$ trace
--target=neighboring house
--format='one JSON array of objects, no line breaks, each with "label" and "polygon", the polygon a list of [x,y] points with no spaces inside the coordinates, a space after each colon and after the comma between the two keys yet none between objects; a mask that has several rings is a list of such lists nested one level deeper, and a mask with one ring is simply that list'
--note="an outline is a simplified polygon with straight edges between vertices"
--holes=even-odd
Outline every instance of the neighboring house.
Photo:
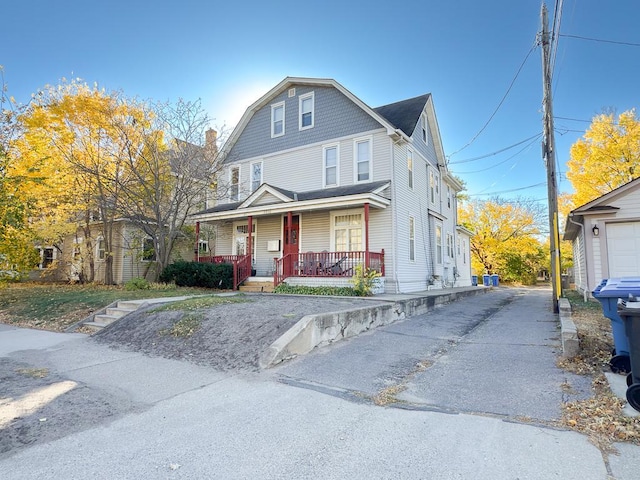
[{"label": "neighboring house", "polygon": [[288,77],[248,108],[223,148],[224,169],[217,181],[219,204],[192,216],[198,223],[215,225],[217,229],[215,251],[218,257],[198,259],[202,261],[230,261],[236,264],[239,284],[248,274],[273,277],[275,283],[318,285],[346,285],[359,263],[382,273],[386,292],[409,292],[449,286],[470,285],[469,232],[456,226],[457,194],[464,187],[447,170],[432,98],[429,94],[372,109],[334,80]]},{"label": "neighboring house", "polygon": [[640,177],[570,212],[565,227],[564,240],[571,241],[573,246],[574,278],[576,289],[580,292],[590,294],[604,279],[627,276],[640,276]]},{"label": "neighboring house", "polygon": [[[37,270],[30,275],[30,279],[39,280],[78,282],[82,280],[87,281],[89,277],[91,257],[94,264],[94,282],[105,283],[105,260],[107,254],[100,224],[96,222],[90,227],[91,235],[91,251],[87,251],[87,243],[81,228],[75,234],[67,235],[59,246],[40,248],[41,260]],[[133,278],[142,277],[150,280],[155,278],[155,248],[151,239],[125,219],[119,219],[114,222],[112,251],[113,261],[113,279],[115,284],[122,284]],[[193,251],[192,242],[184,240],[174,252],[174,259],[190,259]]]}]

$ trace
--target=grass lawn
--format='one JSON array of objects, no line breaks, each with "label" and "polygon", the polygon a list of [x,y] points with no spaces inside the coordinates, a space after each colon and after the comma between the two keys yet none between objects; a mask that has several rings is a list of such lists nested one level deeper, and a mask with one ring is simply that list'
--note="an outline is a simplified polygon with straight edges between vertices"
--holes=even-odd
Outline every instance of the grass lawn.
[{"label": "grass lawn", "polygon": [[126,300],[220,293],[219,290],[187,288],[167,285],[167,287],[128,291],[118,286],[45,284],[20,283],[9,284],[0,289],[0,322],[13,325],[44,329],[56,331],[62,331],[72,324],[88,316],[93,312],[102,308],[118,300]]}]

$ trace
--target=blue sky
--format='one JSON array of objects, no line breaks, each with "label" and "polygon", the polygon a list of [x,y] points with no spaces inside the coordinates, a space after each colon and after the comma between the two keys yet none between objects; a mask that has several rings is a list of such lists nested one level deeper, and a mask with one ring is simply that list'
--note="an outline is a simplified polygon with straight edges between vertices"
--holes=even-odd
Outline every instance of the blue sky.
[{"label": "blue sky", "polygon": [[[10,94],[25,103],[36,89],[74,76],[109,89],[120,89],[130,96],[156,100],[201,99],[215,126],[233,126],[247,107],[286,76],[332,77],[369,105],[374,107],[430,92],[434,100],[445,152],[450,158],[450,169],[464,180],[473,198],[487,198],[487,194],[500,192],[503,197],[524,196],[546,202],[546,177],[539,140],[530,140],[501,153],[477,160],[468,160],[490,154],[542,133],[541,48],[533,48],[540,25],[540,0],[377,1],[363,0],[184,1],[110,0],[79,1],[5,0],[0,7],[1,19],[0,59]],[[640,105],[640,47],[560,37],[554,77],[554,112],[556,119],[556,139],[561,191],[570,191],[570,185],[563,177],[570,147],[589,125],[586,121],[606,109],[614,108],[618,113]],[[640,1],[565,0],[560,33],[566,35],[640,44]],[[465,148],[495,111],[521,66],[520,73],[499,110],[481,134]],[[552,14],[554,0],[546,4]]]}]

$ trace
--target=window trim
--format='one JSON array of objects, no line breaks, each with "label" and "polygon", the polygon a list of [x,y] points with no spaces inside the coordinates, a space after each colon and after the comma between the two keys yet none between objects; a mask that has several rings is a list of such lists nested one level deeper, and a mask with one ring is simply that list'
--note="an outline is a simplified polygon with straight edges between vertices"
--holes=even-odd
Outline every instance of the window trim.
[{"label": "window trim", "polygon": [[[315,123],[315,96],[313,91],[306,94],[299,96],[299,113],[298,117],[299,123],[299,131],[310,129],[314,127]],[[303,127],[303,116],[304,112],[302,110],[304,100],[311,98],[311,109],[309,113],[311,114],[311,124]]]},{"label": "window trim", "polygon": [[[237,248],[237,243],[236,239],[239,238],[237,230],[238,227],[245,226],[247,227],[247,234],[244,235],[245,241],[245,250],[247,245],[246,240],[249,236],[248,227],[248,220],[242,220],[238,221],[234,221],[232,225],[232,255],[239,255]],[[252,260],[252,264],[253,266],[256,262],[257,247],[256,243],[258,227],[257,223],[257,219],[254,218],[252,222],[252,230],[251,234],[252,238],[252,250],[251,254]]]},{"label": "window trim", "polygon": [[415,263],[415,217],[410,215],[409,218],[409,228],[408,232],[409,248],[409,260],[411,263]]},{"label": "window trim", "polygon": [[363,248],[364,250],[365,242],[364,209],[360,208],[356,209],[351,209],[332,211],[330,215],[330,251],[334,252],[336,251],[335,232],[335,217],[339,216],[354,215],[360,215],[361,243],[362,250]]},{"label": "window trim", "polygon": [[[373,136],[367,136],[353,139],[353,159],[354,183],[364,183],[373,181]],[[365,180],[359,180],[358,177],[358,144],[369,142],[369,157],[368,161],[369,165],[368,172],[368,178]]]},{"label": "window trim", "polygon": [[[40,258],[39,269],[43,270],[44,269],[45,269],[50,265],[54,263],[57,258],[57,255],[56,248],[52,246],[47,246],[45,247],[40,247]],[[45,264],[45,251],[48,251],[46,250],[51,250],[51,258],[49,262]]]},{"label": "window trim", "polygon": [[[252,193],[258,189],[263,182],[263,170],[264,166],[263,163],[264,163],[261,159],[260,161],[256,161],[251,163],[250,166],[250,189],[251,193]],[[253,179],[254,171],[254,166],[256,165],[260,165],[260,178],[258,186],[254,189],[254,177]]]},{"label": "window trim", "polygon": [[[323,165],[322,174],[323,188],[331,187],[335,187],[340,185],[339,177],[340,167],[340,147],[339,143],[324,145],[322,149],[322,159]],[[335,148],[336,152],[336,162],[334,167],[332,167],[336,169],[336,182],[333,184],[327,184],[326,175],[327,172],[326,155],[327,150]]]},{"label": "window trim", "polygon": [[435,230],[436,262],[437,265],[443,265],[443,256],[442,233],[442,228],[443,230],[442,224],[436,222]]},{"label": "window trim", "polygon": [[[96,239],[96,259],[101,262],[104,262],[106,259],[106,246],[104,238],[101,236]],[[100,247],[101,243],[103,244],[103,248]]]},{"label": "window trim", "polygon": [[425,144],[429,145],[428,125],[428,121],[427,117],[426,112],[423,112],[421,117],[422,129],[422,138]]},{"label": "window trim", "polygon": [[[232,165],[229,169],[229,188],[228,197],[230,203],[234,202],[238,202],[240,199],[240,193],[241,165]],[[237,189],[235,196],[235,200],[233,193],[233,172],[236,168],[238,172],[238,180],[236,185]]]},{"label": "window trim", "polygon": [[455,258],[454,242],[453,235],[451,232],[446,232],[446,238],[447,258],[449,262]]},{"label": "window trim", "polygon": [[[285,135],[285,114],[286,112],[285,107],[285,103],[286,102],[282,101],[271,105],[271,138],[277,138]],[[275,111],[280,108],[282,108],[282,132],[275,134]]]},{"label": "window trim", "polygon": [[408,179],[408,183],[409,189],[413,190],[414,188],[414,169],[413,156],[413,152],[411,149],[407,149],[407,159]]}]

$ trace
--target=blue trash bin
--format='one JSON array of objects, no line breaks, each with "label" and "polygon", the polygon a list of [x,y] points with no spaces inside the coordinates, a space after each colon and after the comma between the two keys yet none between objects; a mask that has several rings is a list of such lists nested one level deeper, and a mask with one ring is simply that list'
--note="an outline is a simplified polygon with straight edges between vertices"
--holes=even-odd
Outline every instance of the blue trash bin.
[{"label": "blue trash bin", "polygon": [[483,274],[483,285],[488,287],[489,285],[490,287],[490,275],[485,274],[484,276]]},{"label": "blue trash bin", "polygon": [[476,275],[472,275],[471,279],[472,281],[472,286],[477,286],[478,284],[478,276]]},{"label": "blue trash bin", "polygon": [[491,276],[491,285],[495,287],[499,286],[499,275],[495,274],[494,274],[492,275]]},{"label": "blue trash bin", "polygon": [[625,329],[630,348],[630,354],[631,372],[627,377],[627,386],[626,397],[629,403],[635,410],[640,411],[640,302],[633,302],[629,301],[620,303],[618,309],[618,313],[622,319],[625,326]]},{"label": "blue trash bin", "polygon": [[629,343],[625,330],[624,322],[618,313],[618,300],[625,300],[631,295],[636,296],[640,296],[640,277],[622,277],[603,280],[599,286],[592,292],[594,297],[600,301],[603,310],[604,316],[610,320],[612,329],[615,349],[615,353],[610,362],[611,371],[618,373],[624,371],[628,373],[631,371],[631,367],[629,355],[630,350]]}]

